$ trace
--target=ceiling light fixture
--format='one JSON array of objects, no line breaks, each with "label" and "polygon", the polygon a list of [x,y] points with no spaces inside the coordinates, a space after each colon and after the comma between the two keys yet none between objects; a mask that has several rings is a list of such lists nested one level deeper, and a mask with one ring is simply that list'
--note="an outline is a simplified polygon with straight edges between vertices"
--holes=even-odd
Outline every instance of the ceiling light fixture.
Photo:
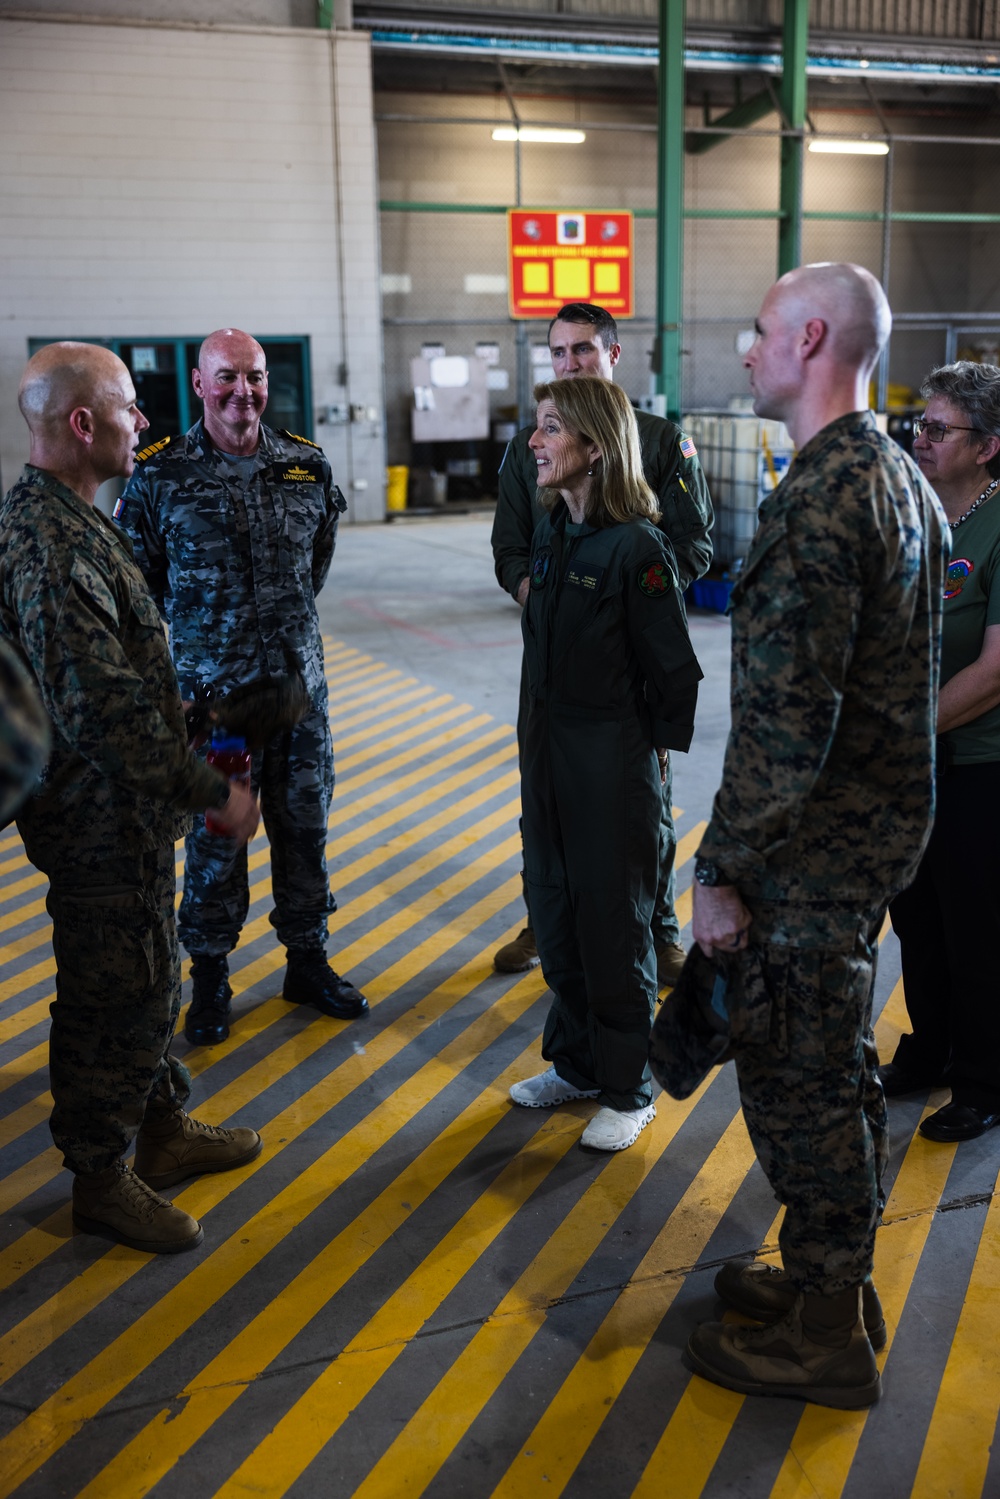
[{"label": "ceiling light fixture", "polygon": [[810,139],[807,147],[810,152],[821,154],[836,154],[882,156],[888,154],[889,147],[887,142],[872,140],[823,139]]},{"label": "ceiling light fixture", "polygon": [[493,141],[563,144],[578,144],[584,142],[586,138],[585,132],[578,130],[522,126],[518,128],[510,127],[499,127],[493,130],[492,137]]}]

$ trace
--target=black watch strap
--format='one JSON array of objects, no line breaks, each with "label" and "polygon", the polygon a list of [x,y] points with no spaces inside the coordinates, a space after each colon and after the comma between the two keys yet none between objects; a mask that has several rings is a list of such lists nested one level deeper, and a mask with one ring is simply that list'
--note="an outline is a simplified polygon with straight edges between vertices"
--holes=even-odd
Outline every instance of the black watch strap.
[{"label": "black watch strap", "polygon": [[694,877],[699,884],[708,887],[728,886],[733,883],[716,863],[699,856],[695,858]]}]

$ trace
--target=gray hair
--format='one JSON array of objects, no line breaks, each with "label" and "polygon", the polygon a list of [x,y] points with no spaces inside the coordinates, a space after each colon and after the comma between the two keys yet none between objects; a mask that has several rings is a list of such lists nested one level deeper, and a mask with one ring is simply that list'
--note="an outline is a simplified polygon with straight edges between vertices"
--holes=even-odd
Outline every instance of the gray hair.
[{"label": "gray hair", "polygon": [[[952,364],[939,367],[931,371],[921,385],[920,394],[925,401],[937,395],[957,406],[975,431],[965,434],[970,443],[976,442],[976,434],[1000,436],[1000,366],[969,360],[961,360]],[[1000,477],[1000,453],[985,465],[991,478]]]}]

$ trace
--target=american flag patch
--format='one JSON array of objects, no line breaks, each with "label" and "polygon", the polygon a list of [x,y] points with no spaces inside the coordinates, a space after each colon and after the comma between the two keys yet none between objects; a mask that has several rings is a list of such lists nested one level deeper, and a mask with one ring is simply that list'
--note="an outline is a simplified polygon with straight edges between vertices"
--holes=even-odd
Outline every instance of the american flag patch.
[{"label": "american flag patch", "polygon": [[679,444],[680,451],[683,456],[690,459],[697,456],[697,448],[691,437],[683,436]]}]

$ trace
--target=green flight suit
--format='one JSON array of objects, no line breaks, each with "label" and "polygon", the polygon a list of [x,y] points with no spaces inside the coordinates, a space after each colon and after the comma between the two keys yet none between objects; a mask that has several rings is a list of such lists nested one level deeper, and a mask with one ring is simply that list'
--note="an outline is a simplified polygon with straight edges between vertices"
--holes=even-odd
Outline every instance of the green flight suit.
[{"label": "green flight suit", "polygon": [[655,748],[686,750],[691,740],[700,671],[689,640],[672,549],[660,531],[642,519],[597,530],[587,525],[567,528],[568,511],[561,500],[536,531],[530,562],[531,587],[522,620],[527,703],[522,750],[522,797],[527,893],[543,972],[554,997],[543,1035],[543,1055],[567,1082],[584,1089],[599,1088],[601,1103],[620,1110],[640,1108],[652,1099],[646,1049],[657,990],[651,921],[657,890],[662,792]]},{"label": "green flight suit", "polygon": [[[707,485],[693,442],[672,422],[638,410],[637,415],[644,476],[656,494],[661,512],[659,527],[673,547],[679,584],[682,590],[707,571],[712,559],[711,530],[715,519]],[[537,467],[528,443],[534,426],[520,430],[509,444],[498,476],[498,499],[492,534],[496,576],[502,588],[514,597],[527,573],[533,532],[545,513],[537,499]],[[657,946],[679,941],[680,931],[674,909],[674,861],[676,838],[672,814],[672,779],[669,766],[661,794],[662,806],[659,863],[659,890],[653,917],[653,936]],[[517,735],[521,744],[526,700],[522,676]]]}]

